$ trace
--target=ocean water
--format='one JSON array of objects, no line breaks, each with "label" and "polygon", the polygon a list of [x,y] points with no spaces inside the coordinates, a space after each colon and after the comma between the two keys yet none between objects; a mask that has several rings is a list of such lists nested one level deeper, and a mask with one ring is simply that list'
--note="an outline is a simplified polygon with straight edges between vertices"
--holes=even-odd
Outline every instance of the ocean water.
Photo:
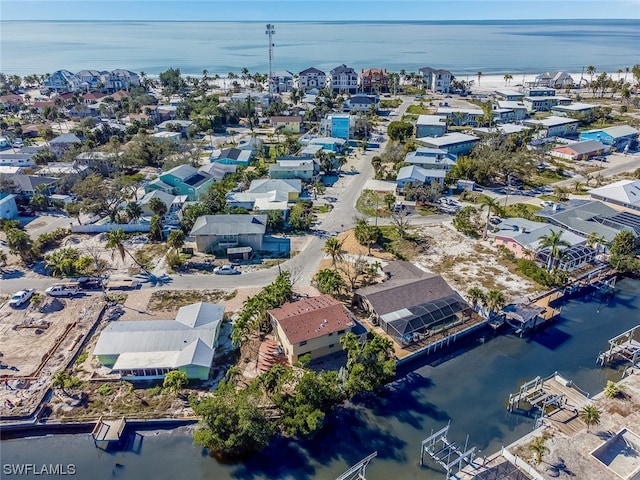
[{"label": "ocean water", "polygon": [[369,480],[398,479],[443,480],[444,474],[434,466],[419,467],[420,443],[433,430],[439,430],[451,419],[450,439],[462,446],[469,434],[469,445],[477,446],[481,456],[489,455],[531,431],[535,419],[521,413],[509,413],[505,407],[509,393],[515,392],[522,383],[539,375],[545,377],[556,371],[592,395],[601,391],[609,379],[617,381],[621,378],[622,368],[599,368],[595,363],[598,353],[606,348],[608,339],[638,324],[640,317],[640,280],[618,281],[615,297],[605,302],[586,298],[572,300],[563,307],[561,319],[557,323],[529,338],[487,333],[484,342],[472,339],[458,345],[444,357],[420,360],[404,367],[399,380],[373,399],[359,402],[328,419],[327,425],[315,439],[303,441],[278,440],[243,465],[223,465],[208,457],[204,450],[193,445],[191,438],[184,430],[158,433],[140,431],[132,449],[106,452],[95,448],[89,434],[39,437],[3,441],[0,445],[2,463],[57,464],[75,464],[78,478],[105,479],[272,479],[301,480],[334,479],[346,469],[374,451],[379,452],[366,471]]},{"label": "ocean water", "polygon": [[[409,73],[427,65],[447,69],[457,75],[474,75],[481,70],[485,75],[509,73],[515,74],[534,73],[550,70],[580,71],[584,66],[595,65],[598,71],[611,73],[640,62],[640,26],[638,20],[519,20],[512,21],[318,22],[276,22],[274,69],[298,72],[312,66],[327,71],[343,63],[358,69],[376,67],[396,71],[404,69]],[[9,21],[0,23],[0,72],[22,75],[50,73],[61,68],[70,70],[123,68],[155,75],[171,67],[178,67],[183,74],[201,74],[204,69],[213,74],[238,73],[244,66],[252,72],[268,72],[268,43],[263,22],[131,22],[109,21],[77,22]]]}]

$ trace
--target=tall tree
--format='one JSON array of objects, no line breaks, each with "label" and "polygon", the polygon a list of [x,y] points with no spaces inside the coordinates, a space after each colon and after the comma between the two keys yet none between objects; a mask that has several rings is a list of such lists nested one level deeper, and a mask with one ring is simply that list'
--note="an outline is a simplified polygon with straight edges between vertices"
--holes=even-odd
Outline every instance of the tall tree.
[{"label": "tall tree", "polygon": [[136,202],[129,202],[126,207],[125,211],[130,222],[136,223],[142,216],[143,212],[141,206]]},{"label": "tall tree", "polygon": [[169,233],[167,240],[167,244],[170,248],[174,248],[176,252],[184,245],[185,241],[185,233],[181,230],[174,230]]},{"label": "tall tree", "polygon": [[160,217],[166,214],[167,211],[167,207],[164,201],[157,197],[153,197],[149,202],[149,207],[154,214]]},{"label": "tall tree", "polygon": [[500,206],[498,200],[487,196],[481,196],[478,203],[481,205],[481,209],[486,208],[487,210],[487,214],[483,236],[486,238],[487,237],[489,225],[490,221],[491,213],[499,210]]},{"label": "tall tree", "polygon": [[28,264],[33,260],[33,241],[27,233],[15,228],[11,228],[5,231],[7,240],[7,245],[11,254],[19,255],[23,263]]},{"label": "tall tree", "polygon": [[536,456],[536,463],[539,464],[541,463],[543,455],[551,450],[545,445],[545,438],[541,436],[539,437],[535,437],[527,447],[534,452]]},{"label": "tall tree", "polygon": [[497,290],[493,289],[488,291],[485,298],[485,305],[490,312],[497,312],[501,310],[505,306],[506,300],[501,290]]},{"label": "tall tree", "polygon": [[555,262],[561,258],[563,254],[563,247],[568,247],[572,245],[567,241],[562,239],[563,230],[556,231],[550,228],[549,234],[540,237],[538,245],[538,251],[548,248],[549,250],[548,254],[547,271],[550,272],[553,267]]},{"label": "tall tree", "polygon": [[579,412],[579,417],[587,426],[587,432],[590,432],[590,427],[600,424],[600,410],[594,405],[585,405]]},{"label": "tall tree", "polygon": [[343,249],[342,251],[344,241],[341,241],[336,238],[328,238],[322,250],[332,258],[332,264],[335,268],[337,262],[343,260]]},{"label": "tall tree", "polygon": [[338,296],[346,290],[347,286],[344,280],[338,271],[334,269],[322,269],[315,274],[313,281],[313,285],[317,288],[320,293],[334,296]]},{"label": "tall tree", "polygon": [[478,303],[485,303],[486,299],[486,295],[482,289],[477,287],[471,287],[467,293],[467,297],[472,304],[472,308],[473,306],[474,310]]},{"label": "tall tree", "polygon": [[375,243],[379,240],[381,233],[379,228],[375,226],[369,224],[366,219],[361,218],[357,220],[357,223],[354,229],[354,234],[357,241],[362,245],[366,245],[368,249],[368,256],[371,252],[371,245]]},{"label": "tall tree", "polygon": [[480,80],[483,75],[483,72],[479,71],[478,73],[477,71],[478,86],[480,86]]}]

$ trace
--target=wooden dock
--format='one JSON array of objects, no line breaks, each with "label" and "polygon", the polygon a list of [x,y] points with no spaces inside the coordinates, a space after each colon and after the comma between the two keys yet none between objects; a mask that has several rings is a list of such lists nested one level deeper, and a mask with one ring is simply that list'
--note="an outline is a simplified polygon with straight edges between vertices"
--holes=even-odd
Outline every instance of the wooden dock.
[{"label": "wooden dock", "polygon": [[119,442],[126,426],[126,419],[123,417],[117,420],[103,420],[103,417],[101,416],[95,426],[91,434],[95,445],[98,446],[98,442],[107,442],[108,444],[114,442]]}]

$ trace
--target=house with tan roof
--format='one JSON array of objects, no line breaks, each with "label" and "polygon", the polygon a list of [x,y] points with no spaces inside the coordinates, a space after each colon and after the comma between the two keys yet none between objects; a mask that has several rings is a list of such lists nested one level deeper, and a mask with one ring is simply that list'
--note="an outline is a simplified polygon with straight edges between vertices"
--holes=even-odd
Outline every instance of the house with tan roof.
[{"label": "house with tan roof", "polygon": [[302,355],[310,354],[313,359],[334,353],[342,350],[341,338],[348,332],[352,332],[358,335],[366,334],[366,330],[355,318],[339,301],[328,295],[307,298],[293,302],[267,312],[272,323],[276,340],[283,350],[290,363],[294,365]]}]

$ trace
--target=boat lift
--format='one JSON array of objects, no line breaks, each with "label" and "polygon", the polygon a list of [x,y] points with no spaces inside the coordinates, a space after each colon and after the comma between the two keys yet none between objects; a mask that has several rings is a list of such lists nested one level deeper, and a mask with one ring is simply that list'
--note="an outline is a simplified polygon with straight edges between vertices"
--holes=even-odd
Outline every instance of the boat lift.
[{"label": "boat lift", "polygon": [[377,456],[377,450],[350,468],[335,480],[366,480],[366,468],[372,459]]},{"label": "boat lift", "polygon": [[608,341],[609,345],[609,350],[605,352],[601,352],[598,356],[596,361],[599,365],[603,366],[607,363],[611,362],[615,359],[620,359],[629,361],[632,367],[640,368],[640,341],[637,339],[636,332],[640,332],[640,325],[638,325],[612,338]]},{"label": "boat lift", "polygon": [[434,460],[444,468],[446,472],[446,480],[450,479],[456,466],[458,467],[458,473],[463,469],[465,461],[467,465],[472,464],[476,454],[476,446],[468,449],[468,442],[469,438],[468,434],[463,449],[459,449],[454,442],[449,441],[447,437],[450,426],[450,420],[446,427],[434,433],[432,429],[431,435],[422,441],[421,450],[420,465],[424,466],[424,455],[426,453]]}]

